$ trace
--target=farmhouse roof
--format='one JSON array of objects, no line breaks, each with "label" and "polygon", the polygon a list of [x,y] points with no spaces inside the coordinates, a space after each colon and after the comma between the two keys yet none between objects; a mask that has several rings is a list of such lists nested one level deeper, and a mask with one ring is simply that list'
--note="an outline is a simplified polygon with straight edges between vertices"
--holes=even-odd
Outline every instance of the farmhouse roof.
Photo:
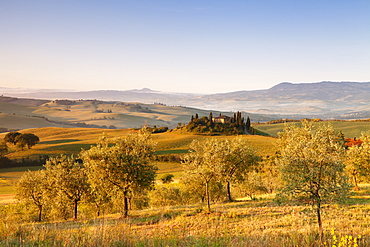
[{"label": "farmhouse roof", "polygon": [[362,140],[358,139],[357,140],[355,136],[353,139],[349,138],[347,138],[345,139],[345,143],[344,145],[348,147],[357,146],[362,146],[360,145],[364,142]]},{"label": "farmhouse roof", "polygon": [[215,117],[213,118],[216,119],[225,119],[232,118],[224,115],[221,116]]}]

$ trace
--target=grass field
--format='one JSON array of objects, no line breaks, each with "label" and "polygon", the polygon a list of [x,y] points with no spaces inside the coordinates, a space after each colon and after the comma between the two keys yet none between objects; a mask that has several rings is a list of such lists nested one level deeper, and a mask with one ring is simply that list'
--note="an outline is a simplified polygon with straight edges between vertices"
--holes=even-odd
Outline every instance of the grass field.
[{"label": "grass field", "polygon": [[[370,121],[359,122],[351,121],[325,121],[319,123],[328,123],[332,124],[334,129],[343,133],[345,137],[350,138],[356,137],[360,137],[362,132],[365,132],[370,131]],[[253,124],[253,127],[270,135],[274,137],[277,137],[277,133],[282,131],[284,128],[285,123],[281,123],[277,124]]]},{"label": "grass field", "polygon": [[[128,129],[105,130],[97,129],[75,128],[62,128],[50,127],[48,128],[29,129],[20,131],[22,133],[32,133],[36,135],[40,138],[40,143],[28,150],[22,151],[16,150],[11,146],[11,153],[6,156],[9,158],[14,159],[18,159],[26,157],[36,158],[41,155],[49,155],[53,156],[61,154],[78,154],[82,149],[87,149],[98,142],[100,137],[104,134],[109,138],[118,138],[134,130]],[[182,153],[188,150],[190,144],[194,139],[199,140],[204,140],[211,137],[184,133],[171,132],[152,134],[153,141],[157,142],[156,150],[161,153]],[[274,138],[268,137],[244,135],[240,137],[247,139],[253,149],[256,150],[259,155],[269,155],[274,153],[273,146]],[[223,139],[227,138],[228,139],[235,138],[235,136],[215,136],[211,138]],[[0,139],[4,138],[5,134],[0,134]]]},{"label": "grass field", "polygon": [[[32,215],[32,208],[14,204],[14,185],[25,170],[37,170],[43,167],[17,167],[0,169],[0,227],[0,246],[272,246],[318,246],[317,224],[314,216],[308,206],[289,204],[279,204],[273,200],[274,194],[259,195],[256,200],[242,200],[231,203],[212,203],[212,213],[206,213],[206,205],[200,204],[171,207],[150,208],[142,210],[131,210],[129,219],[122,219],[120,214],[112,214],[95,217],[82,205],[79,209],[79,221],[54,221],[42,223],[25,223],[23,214]],[[361,191],[357,192],[343,204],[323,205],[323,217],[326,246],[332,246],[335,238],[330,234],[331,229],[335,229],[337,239],[348,236],[355,237],[362,236],[358,241],[359,246],[370,246],[370,184],[360,184]],[[89,129],[41,128],[21,131],[33,133],[40,137],[41,142],[29,150],[9,153],[9,158],[35,157],[45,154],[53,155],[77,153],[81,150],[97,143],[103,132],[101,129]],[[151,135],[157,143],[157,154],[183,154],[187,151],[193,139],[202,140],[211,137],[205,136],[171,132]],[[242,135],[260,156],[275,154],[274,143],[276,138]],[[157,162],[158,170],[157,179],[168,173],[174,174],[177,181],[182,175],[182,168],[179,163]],[[109,138],[118,138],[133,130],[104,130]],[[233,136],[216,136],[210,138],[236,138]]]},{"label": "grass field", "polygon": [[[212,213],[206,213],[202,209],[205,205],[200,204],[183,206],[154,208],[130,211],[130,218],[121,219],[119,214],[112,214],[94,218],[84,217],[84,209],[80,211],[81,219],[76,221],[64,221],[40,223],[21,223],[19,218],[6,217],[0,224],[0,246],[7,246],[231,246],[262,246],[266,247],[289,246],[319,246],[316,220],[309,207],[301,205],[294,205],[290,204],[280,205],[272,200],[262,198],[252,201],[248,200],[229,203],[218,203],[212,204]],[[350,200],[345,204],[338,204],[324,205],[323,212],[323,221],[325,246],[334,246],[334,240],[338,240],[335,246],[356,246],[365,247],[370,245],[370,221],[369,217],[370,205],[367,198],[370,194],[369,185],[361,185],[361,191],[357,194],[355,199]],[[358,245],[348,244],[350,238],[355,238]],[[343,244],[346,238],[347,244]],[[342,241],[342,245],[337,244]]]}]

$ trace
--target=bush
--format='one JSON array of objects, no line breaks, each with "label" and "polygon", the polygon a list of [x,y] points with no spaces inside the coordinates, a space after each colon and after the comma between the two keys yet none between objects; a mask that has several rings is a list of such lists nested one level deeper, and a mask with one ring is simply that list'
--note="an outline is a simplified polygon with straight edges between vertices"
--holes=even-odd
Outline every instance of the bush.
[{"label": "bush", "polygon": [[157,186],[154,190],[149,192],[150,204],[151,206],[158,207],[168,206],[181,205],[183,204],[183,198],[181,190],[177,187],[173,186],[167,186],[169,185],[165,186]]},{"label": "bush", "polygon": [[168,174],[164,175],[161,179],[162,183],[164,183],[164,184],[173,182],[173,179],[174,175],[172,174]]}]

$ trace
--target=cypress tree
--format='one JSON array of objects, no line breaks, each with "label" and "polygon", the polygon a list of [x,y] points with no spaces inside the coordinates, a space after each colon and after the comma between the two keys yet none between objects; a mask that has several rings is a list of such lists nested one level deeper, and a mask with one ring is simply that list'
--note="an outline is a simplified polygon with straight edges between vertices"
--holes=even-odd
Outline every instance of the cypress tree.
[{"label": "cypress tree", "polygon": [[240,125],[238,126],[242,125],[241,112],[238,111],[237,114],[237,125]]},{"label": "cypress tree", "polygon": [[249,115],[247,118],[246,124],[246,128],[249,133],[251,129],[251,125]]},{"label": "cypress tree", "polygon": [[195,119],[198,119],[199,117],[197,113],[196,112]]},{"label": "cypress tree", "polygon": [[210,112],[209,117],[210,124],[211,123],[213,123],[213,116],[212,112]]}]

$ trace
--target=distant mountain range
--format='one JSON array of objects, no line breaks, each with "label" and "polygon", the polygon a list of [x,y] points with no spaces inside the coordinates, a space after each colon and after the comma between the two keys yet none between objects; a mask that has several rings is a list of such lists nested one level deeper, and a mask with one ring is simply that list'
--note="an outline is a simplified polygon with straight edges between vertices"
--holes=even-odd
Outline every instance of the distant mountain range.
[{"label": "distant mountain range", "polygon": [[224,111],[243,111],[249,113],[286,116],[298,118],[307,117],[318,117],[326,119],[330,118],[345,119],[370,118],[370,82],[326,82],[308,83],[293,83],[283,82],[269,89],[263,90],[239,91],[235,92],[212,94],[166,93],[152,90],[147,88],[123,91],[110,90],[90,91],[68,91],[46,90],[32,90],[20,89],[0,88],[0,94],[6,96],[41,99],[71,99],[75,100],[80,99],[94,99],[108,101],[137,102],[149,104],[156,102],[168,105],[192,107],[202,109]]}]

